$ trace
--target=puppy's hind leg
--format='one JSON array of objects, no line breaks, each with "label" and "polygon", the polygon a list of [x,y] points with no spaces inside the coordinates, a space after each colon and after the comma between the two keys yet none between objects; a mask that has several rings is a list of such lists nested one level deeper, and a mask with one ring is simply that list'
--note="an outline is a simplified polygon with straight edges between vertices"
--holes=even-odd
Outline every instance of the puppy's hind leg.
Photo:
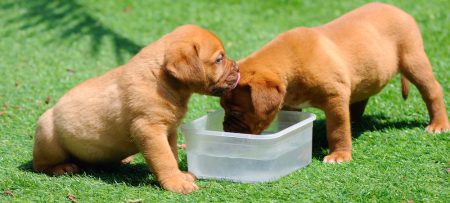
[{"label": "puppy's hind leg", "polygon": [[405,53],[401,56],[400,65],[400,69],[401,73],[417,87],[422,97],[426,104],[430,118],[430,123],[426,128],[428,132],[433,132],[438,133],[444,131],[448,131],[450,128],[450,126],[444,102],[442,90],[438,82],[435,78],[432,72],[432,68],[430,63],[425,53],[422,48],[418,48],[413,52]]},{"label": "puppy's hind leg", "polygon": [[37,172],[41,172],[45,173],[49,175],[57,175],[72,174],[78,172],[79,170],[78,166],[72,163],[67,163],[68,158],[69,160],[69,155],[62,147],[58,141],[58,139],[55,134],[54,129],[53,118],[52,120],[53,109],[50,109],[42,115],[38,122],[35,137],[35,141],[33,149],[33,169]]}]

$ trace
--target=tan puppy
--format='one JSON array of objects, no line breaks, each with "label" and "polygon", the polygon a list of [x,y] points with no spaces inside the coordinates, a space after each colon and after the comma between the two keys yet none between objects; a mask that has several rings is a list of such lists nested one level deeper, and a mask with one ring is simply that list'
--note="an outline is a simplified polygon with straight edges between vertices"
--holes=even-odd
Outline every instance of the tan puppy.
[{"label": "tan puppy", "polygon": [[141,152],[163,188],[180,193],[189,193],[199,188],[194,184],[195,177],[190,174],[181,172],[178,168],[177,139],[177,128],[186,112],[189,98],[193,92],[219,95],[225,90],[234,88],[237,83],[239,74],[236,63],[225,57],[225,51],[222,44],[216,36],[208,31],[193,25],[187,25],[178,28],[160,39],[144,48],[126,64],[110,71],[99,77],[90,79],[73,88],[60,99],[55,106],[44,113],[38,121],[33,152],[33,167],[36,171],[56,175],[76,173],[80,169],[75,163],[101,164],[131,162],[129,156]]},{"label": "tan puppy", "polygon": [[412,17],[396,7],[379,3],[372,3],[361,7],[325,25],[312,28],[297,28],[282,34],[259,50],[240,62],[241,80],[236,88],[222,97],[221,104],[225,110],[224,131],[259,134],[269,125],[280,108],[303,108],[309,106],[319,108],[325,112],[327,127],[327,137],[331,153],[324,158],[324,162],[335,162],[350,161],[352,145],[351,140],[350,115],[354,119],[361,118],[369,97],[378,93],[398,73],[402,74],[403,94],[406,99],[408,92],[408,80],[412,82],[419,90],[427,106],[431,120],[427,128],[429,132],[447,131],[450,127],[443,100],[443,94],[440,86],[433,75],[431,66],[425,53],[419,28]]}]

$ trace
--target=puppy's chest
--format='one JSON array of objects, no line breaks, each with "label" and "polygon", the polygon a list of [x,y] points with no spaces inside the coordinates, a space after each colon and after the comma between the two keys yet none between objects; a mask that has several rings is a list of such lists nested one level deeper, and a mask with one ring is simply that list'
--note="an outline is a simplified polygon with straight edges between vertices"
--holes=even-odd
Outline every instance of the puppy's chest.
[{"label": "puppy's chest", "polygon": [[177,107],[172,107],[174,108],[170,111],[165,112],[168,114],[165,117],[165,118],[170,120],[176,126],[178,126],[181,122],[182,120],[185,116],[187,112],[188,108],[184,106],[175,106]]},{"label": "puppy's chest", "polygon": [[314,106],[312,104],[313,98],[311,98],[312,95],[302,91],[297,88],[298,89],[292,90],[293,89],[289,90],[285,97],[284,100],[283,106],[297,109],[300,108],[305,108]]}]

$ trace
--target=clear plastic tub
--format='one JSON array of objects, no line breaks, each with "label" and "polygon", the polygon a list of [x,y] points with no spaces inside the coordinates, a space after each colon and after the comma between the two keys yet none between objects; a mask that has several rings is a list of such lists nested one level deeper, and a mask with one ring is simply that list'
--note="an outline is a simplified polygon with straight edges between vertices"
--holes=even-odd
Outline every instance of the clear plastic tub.
[{"label": "clear plastic tub", "polygon": [[275,119],[266,131],[259,135],[244,134],[223,132],[222,124],[224,116],[223,110],[218,110],[202,117],[190,123],[182,125],[181,129],[185,137],[188,167],[188,171],[194,174],[197,178],[204,179],[216,179],[229,180],[239,182],[262,182],[273,181],[278,179],[309,164],[311,160],[312,146],[312,132],[313,122],[316,118],[314,114],[302,112],[286,111],[280,111]]}]

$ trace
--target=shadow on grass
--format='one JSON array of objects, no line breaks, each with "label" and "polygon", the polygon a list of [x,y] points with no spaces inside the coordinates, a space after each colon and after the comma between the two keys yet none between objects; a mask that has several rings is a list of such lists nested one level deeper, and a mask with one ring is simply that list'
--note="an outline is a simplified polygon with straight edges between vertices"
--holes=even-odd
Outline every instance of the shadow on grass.
[{"label": "shadow on grass", "polygon": [[[381,114],[371,115],[363,116],[362,121],[352,123],[352,139],[356,139],[366,132],[379,131],[390,129],[407,129],[419,127],[424,127],[425,124],[416,120],[409,120],[395,121],[389,120],[389,118]],[[328,154],[328,144],[326,136],[326,123],[324,119],[314,121],[313,134],[313,148],[312,157],[321,160]]]},{"label": "shadow on grass", "polygon": [[[128,186],[138,187],[147,186],[156,187],[160,187],[155,177],[149,169],[148,165],[145,163],[131,163],[133,164],[120,165],[90,166],[79,164],[81,167],[81,172],[75,176],[83,177],[87,177],[100,180],[106,183],[111,184],[125,184]],[[32,160],[22,164],[17,168],[23,171],[34,172],[32,168]],[[180,167],[182,171],[186,171],[187,167],[186,156],[180,154],[181,161],[179,163]]]},{"label": "shadow on grass", "polygon": [[83,8],[83,6],[74,0],[55,1],[49,0],[37,0],[33,1],[16,1],[9,3],[0,3],[0,10],[6,10],[18,6],[24,10],[15,16],[6,20],[6,25],[21,25],[17,28],[7,30],[7,35],[14,35],[17,29],[29,31],[30,35],[38,35],[55,29],[62,30],[59,35],[59,41],[54,39],[46,43],[59,43],[65,41],[72,43],[83,37],[89,37],[91,42],[91,55],[97,55],[105,40],[110,39],[113,45],[117,63],[123,64],[127,53],[133,55],[139,51],[141,46],[104,25]]},{"label": "shadow on grass", "polygon": [[[86,177],[85,176],[99,179],[107,183],[112,184],[123,183],[130,186],[146,186],[148,185],[158,187],[160,186],[148,168],[148,165],[144,163],[133,163],[135,164],[123,165],[118,165],[90,167],[82,167],[82,171],[80,176]],[[374,131],[382,131],[388,129],[408,129],[425,126],[425,124],[416,120],[409,120],[395,121],[389,120],[389,118],[381,114],[379,115],[372,115],[364,116],[361,122],[352,123],[352,138],[356,139],[364,133]],[[328,146],[326,136],[326,123],[324,119],[314,121],[313,136],[313,150],[312,155],[314,159],[322,160],[324,156],[328,154]],[[179,168],[183,171],[187,171],[187,159],[185,151],[179,149]],[[31,161],[30,161],[19,166],[18,169],[25,171],[33,171]]]}]

